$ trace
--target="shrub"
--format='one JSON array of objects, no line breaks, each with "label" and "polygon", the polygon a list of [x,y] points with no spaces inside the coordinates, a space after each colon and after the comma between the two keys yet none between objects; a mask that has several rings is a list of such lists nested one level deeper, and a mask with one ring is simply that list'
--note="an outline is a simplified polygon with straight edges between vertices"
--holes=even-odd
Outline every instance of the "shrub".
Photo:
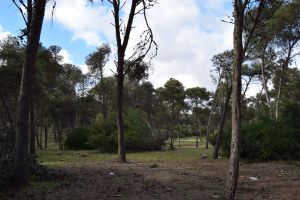
[{"label": "shrub", "polygon": [[[129,109],[126,113],[124,117],[125,139],[125,146],[126,150],[133,151],[142,151],[161,150],[164,144],[164,137],[160,136],[159,134],[155,134],[152,130],[150,126],[145,119],[144,113],[136,109]],[[104,152],[112,152],[117,150],[117,135],[116,114],[111,114],[106,120],[100,119],[95,122],[90,128],[90,132],[91,134],[88,140],[89,144],[94,148],[96,148]]]},{"label": "shrub", "polygon": [[[241,149],[240,154],[242,158],[254,160],[262,160],[266,161],[284,159],[300,159],[300,140],[299,117],[288,114],[291,116],[286,116],[278,120],[272,120],[267,117],[260,117],[257,121],[250,124],[243,124],[241,128]],[[222,146],[223,151],[228,155],[230,150],[231,130],[226,130],[225,135]],[[298,121],[294,119],[298,117]]]},{"label": "shrub", "polygon": [[96,120],[90,127],[90,137],[88,138],[88,142],[94,149],[98,149],[99,151],[108,152],[113,152],[117,150],[117,132],[116,115],[115,113],[111,113],[106,120],[101,118]]},{"label": "shrub", "polygon": [[216,144],[217,136],[217,130],[216,132],[212,132],[208,137],[208,141],[210,144],[214,146]]},{"label": "shrub", "polygon": [[68,135],[65,141],[65,148],[68,149],[72,149],[76,150],[83,149],[91,149],[90,144],[89,146],[87,142],[88,140],[89,134],[89,130],[85,128],[77,128],[73,130],[71,134]]}]

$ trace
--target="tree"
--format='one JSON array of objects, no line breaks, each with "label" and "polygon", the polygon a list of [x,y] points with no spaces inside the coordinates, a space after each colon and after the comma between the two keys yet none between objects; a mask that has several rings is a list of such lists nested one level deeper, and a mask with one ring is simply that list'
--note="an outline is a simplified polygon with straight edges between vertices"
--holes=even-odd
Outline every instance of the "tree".
[{"label": "tree", "polygon": [[204,103],[204,102],[209,100],[210,95],[206,88],[194,87],[192,88],[190,88],[186,89],[185,94],[186,92],[186,96],[189,100],[190,107],[192,110],[192,112],[196,119],[196,134],[196,147],[197,149],[199,145],[200,123],[201,108],[205,106]]},{"label": "tree", "polygon": [[[219,78],[219,84],[217,90],[218,88],[219,93],[219,97],[218,99],[223,102],[218,103],[221,104],[221,115],[219,120],[217,134],[217,138],[214,150],[213,157],[215,159],[217,159],[223,135],[223,131],[224,127],[230,99],[232,91],[232,77],[231,77],[233,61],[233,51],[226,51],[222,53],[214,56],[212,60],[213,64],[216,68],[216,72],[217,70],[220,77]],[[223,96],[224,98],[220,97]]]},{"label": "tree", "polygon": [[14,158],[13,180],[16,185],[22,185],[26,183],[28,178],[28,172],[26,164],[28,161],[28,148],[29,126],[29,122],[30,102],[32,101],[33,87],[34,67],[36,62],[36,58],[39,46],[40,35],[41,33],[45,10],[47,0],[35,0],[33,3],[31,0],[27,0],[27,11],[27,43],[25,53],[25,59],[23,64],[23,68],[18,105],[18,116],[17,118],[18,130],[16,134],[16,146]]},{"label": "tree", "polygon": [[279,115],[279,104],[281,99],[282,87],[287,70],[288,67],[293,57],[300,53],[293,54],[295,49],[299,48],[300,34],[300,29],[299,25],[300,21],[299,15],[300,9],[300,0],[294,0],[284,4],[274,13],[274,17],[269,20],[269,27],[272,27],[274,29],[273,32],[275,36],[275,41],[278,47],[282,49],[280,53],[284,55],[279,61],[280,73],[278,86],[277,91],[275,109],[275,118],[278,119]]},{"label": "tree", "polygon": [[108,115],[107,106],[107,100],[105,94],[106,93],[104,83],[104,77],[103,73],[104,71],[104,67],[108,61],[111,51],[110,45],[106,44],[101,45],[96,51],[90,54],[86,57],[86,63],[88,66],[90,70],[90,75],[94,77],[99,82],[98,87],[99,87],[97,91],[99,91],[99,98],[101,95],[101,110],[103,118],[106,119]]},{"label": "tree", "polygon": [[[116,63],[117,67],[117,71],[116,75],[117,79],[117,115],[118,137],[118,157],[120,162],[126,162],[125,147],[124,127],[123,112],[123,91],[124,87],[125,65],[129,60],[133,63],[140,63],[145,57],[151,49],[152,45],[156,45],[153,39],[153,34],[151,29],[148,23],[146,11],[152,7],[153,7],[156,2],[155,0],[132,0],[128,17],[126,25],[121,19],[121,11],[124,7],[125,2],[117,0],[108,0],[113,5],[112,13],[113,11],[115,32],[117,45],[117,59]],[[136,48],[133,54],[126,59],[125,57],[128,44],[133,25],[134,18],[139,14],[143,15],[147,30],[143,32],[143,40],[138,43]],[[127,66],[126,70],[130,70],[131,66]]]},{"label": "tree", "polygon": [[229,166],[229,170],[226,187],[226,199],[234,199],[237,186],[238,182],[239,172],[239,149],[241,121],[241,70],[246,51],[252,37],[253,33],[257,27],[262,9],[264,4],[264,0],[260,0],[257,9],[256,15],[252,24],[252,26],[245,39],[245,44],[243,44],[243,34],[244,20],[245,12],[250,1],[246,0],[245,1],[239,0],[234,0],[233,7],[234,5],[234,31],[233,35],[234,39],[233,41],[234,45],[233,56],[234,57],[233,64],[232,87],[232,129],[231,148]]},{"label": "tree", "polygon": [[179,116],[180,112],[185,105],[184,103],[185,95],[184,87],[183,87],[182,83],[175,79],[171,78],[165,83],[165,84],[163,88],[162,88],[160,92],[169,109],[170,117],[170,128],[171,128],[169,136],[169,148],[174,151],[174,131],[176,120],[176,116]]}]

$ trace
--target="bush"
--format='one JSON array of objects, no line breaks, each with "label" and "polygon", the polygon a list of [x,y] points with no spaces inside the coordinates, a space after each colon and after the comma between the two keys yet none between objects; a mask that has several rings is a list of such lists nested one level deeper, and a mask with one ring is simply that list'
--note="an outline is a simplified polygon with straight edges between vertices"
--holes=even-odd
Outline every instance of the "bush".
[{"label": "bush", "polygon": [[66,149],[72,149],[76,150],[85,149],[91,149],[91,146],[87,143],[89,135],[89,130],[85,128],[76,128],[78,129],[74,129],[71,134],[68,135],[65,141],[65,145]]},{"label": "bush", "polygon": [[96,120],[90,127],[90,132],[91,134],[88,140],[89,143],[93,148],[103,152],[113,152],[117,150],[117,132],[116,115],[115,113],[111,113],[106,120],[101,118]]},{"label": "bush", "polygon": [[208,142],[212,145],[214,146],[216,144],[217,138],[217,131],[213,132],[208,136]]},{"label": "bush", "polygon": [[[144,114],[140,111],[135,109],[129,109],[126,113],[124,117],[125,139],[125,146],[126,150],[133,151],[142,151],[161,150],[164,144],[164,138],[158,134],[154,134],[150,126],[144,118]],[[90,128],[90,132],[91,134],[88,140],[89,143],[92,147],[104,152],[112,152],[117,150],[117,135],[116,114],[111,114],[107,120],[100,119],[95,122]]]},{"label": "bush", "polygon": [[[241,128],[241,157],[244,158],[254,160],[261,160],[268,161],[272,160],[289,159],[300,159],[300,119],[297,114],[300,110],[299,104],[286,104],[283,110],[282,114],[282,118],[277,120],[272,120],[267,117],[260,117],[257,121],[250,124],[243,124]],[[222,146],[223,151],[228,155],[230,150],[231,130],[226,130]]]}]

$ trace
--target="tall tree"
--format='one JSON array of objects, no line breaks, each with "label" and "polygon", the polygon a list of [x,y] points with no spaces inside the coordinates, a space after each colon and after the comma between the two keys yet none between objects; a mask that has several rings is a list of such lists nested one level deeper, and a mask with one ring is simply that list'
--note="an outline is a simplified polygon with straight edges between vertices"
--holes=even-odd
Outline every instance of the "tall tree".
[{"label": "tall tree", "polygon": [[[125,5],[126,1],[114,0],[107,0],[112,4],[113,8],[112,10],[114,18],[114,23],[116,40],[117,44],[117,59],[116,63],[117,67],[117,71],[116,75],[117,79],[117,115],[118,137],[118,157],[120,162],[126,162],[125,145],[124,129],[123,110],[123,93],[124,87],[125,65],[129,60],[133,63],[140,63],[145,57],[151,49],[151,48],[155,43],[153,39],[153,34],[148,22],[147,15],[146,11],[152,7],[156,4],[156,0],[132,0],[130,4],[130,9],[126,24],[122,22],[121,16],[121,12]],[[132,55],[126,58],[126,51],[128,46],[129,40],[133,25],[134,18],[140,14],[142,14],[147,30],[143,32],[143,40],[138,43],[136,48]],[[126,70],[130,70],[130,66],[127,66]]]},{"label": "tall tree", "polygon": [[170,117],[170,128],[171,128],[169,136],[169,148],[174,151],[174,131],[176,120],[176,116],[179,116],[180,112],[184,106],[185,93],[183,84],[176,79],[170,78],[165,84],[161,91],[160,91],[163,98],[166,102],[169,109]]},{"label": "tall tree", "polygon": [[97,86],[99,87],[97,91],[99,92],[99,98],[101,95],[101,110],[103,118],[106,119],[108,115],[106,93],[107,93],[105,90],[106,88],[104,84],[104,67],[108,61],[111,51],[110,45],[106,44],[101,45],[96,51],[90,54],[86,57],[86,63],[88,66],[90,71],[90,75],[94,77],[99,84]]},{"label": "tall tree", "polygon": [[194,87],[195,88],[190,88],[186,89],[185,94],[186,92],[186,97],[188,98],[191,110],[192,110],[192,114],[195,116],[196,122],[196,148],[200,147],[199,146],[200,126],[201,125],[200,122],[201,108],[205,106],[204,103],[205,102],[209,100],[210,95],[206,88]]},{"label": "tall tree", "polygon": [[[17,119],[18,129],[16,136],[16,146],[14,158],[13,180],[16,185],[22,185],[26,183],[28,179],[27,161],[28,155],[28,148],[29,126],[29,122],[30,102],[32,101],[34,69],[36,61],[37,52],[38,52],[40,36],[42,28],[46,4],[47,0],[36,0],[34,1],[28,0],[26,8],[27,8],[27,36],[27,43],[25,53],[25,60],[24,60],[22,76],[18,104],[18,115]],[[24,1],[19,1],[22,3]]]},{"label": "tall tree", "polygon": [[223,102],[218,104],[222,105],[221,106],[221,115],[219,119],[217,134],[217,138],[214,150],[213,157],[214,159],[218,158],[219,149],[221,145],[221,143],[226,117],[228,111],[229,101],[231,96],[232,88],[232,77],[231,79],[233,60],[233,51],[226,51],[222,53],[214,56],[212,60],[213,64],[216,68],[217,71],[219,71],[220,79],[220,84],[218,85],[219,95],[220,96],[224,96],[224,98],[219,97],[219,99]]},{"label": "tall tree", "polygon": [[231,148],[229,166],[229,171],[227,181],[225,194],[227,199],[231,200],[235,198],[236,189],[238,184],[239,170],[239,157],[240,149],[239,145],[240,141],[241,114],[241,70],[246,51],[248,47],[250,41],[259,21],[260,15],[264,4],[264,0],[260,0],[257,8],[256,15],[253,22],[250,30],[246,37],[245,44],[243,44],[243,38],[244,18],[246,9],[249,8],[250,1],[246,0],[234,0],[233,4],[234,8],[234,21],[233,44],[234,48],[233,53],[234,57],[233,64],[232,89],[232,129]]}]

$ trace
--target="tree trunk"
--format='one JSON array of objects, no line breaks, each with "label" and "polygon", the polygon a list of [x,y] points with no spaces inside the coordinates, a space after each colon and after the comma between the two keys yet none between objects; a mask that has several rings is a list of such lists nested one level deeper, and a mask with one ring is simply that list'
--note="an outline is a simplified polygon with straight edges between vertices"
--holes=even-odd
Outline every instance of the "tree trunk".
[{"label": "tree trunk", "polygon": [[47,148],[48,142],[48,127],[46,126],[44,127],[45,135],[44,133],[45,138],[44,143],[45,141],[44,146],[46,148]]},{"label": "tree trunk", "polygon": [[35,136],[36,140],[35,138],[36,142],[36,147],[40,149],[42,148],[40,148],[40,144],[39,135],[38,129],[36,126],[35,131]]},{"label": "tree trunk", "polygon": [[228,90],[227,89],[226,97],[223,107],[221,117],[219,124],[218,130],[218,134],[214,150],[213,154],[213,158],[216,159],[218,158],[219,150],[222,142],[223,132],[225,122],[228,109],[229,102],[231,95],[232,91],[232,87],[231,84]]},{"label": "tree trunk", "polygon": [[278,119],[279,115],[279,106],[281,94],[282,85],[284,76],[285,76],[287,70],[291,57],[292,50],[294,46],[297,42],[299,40],[295,40],[292,44],[289,45],[288,54],[282,66],[282,71],[280,75],[279,83],[278,88],[276,100],[275,114],[275,118]]},{"label": "tree trunk", "polygon": [[211,108],[208,120],[206,135],[206,137],[205,148],[208,149],[208,138],[210,134],[211,130],[211,122],[212,118],[217,102],[217,94],[221,79],[221,76],[219,76],[219,77],[216,90],[213,98],[213,102]]},{"label": "tree trunk", "polygon": [[15,138],[15,132],[16,132],[15,128],[15,124],[10,110],[6,99],[2,91],[0,91],[0,96],[4,106],[5,110],[7,114],[8,120],[10,124],[10,127],[13,132],[14,133],[13,138]]},{"label": "tree trunk", "polygon": [[34,5],[33,15],[29,33],[28,38],[25,54],[25,59],[23,65],[22,77],[18,102],[18,115],[17,120],[18,126],[18,130],[16,134],[16,141],[15,146],[16,146],[14,158],[14,171],[12,179],[16,185],[23,185],[27,182],[28,178],[28,172],[26,164],[28,156],[29,125],[29,117],[30,103],[32,94],[33,78],[34,70],[39,43],[42,26],[44,15],[45,10],[46,0],[37,0]]},{"label": "tree trunk", "polygon": [[33,102],[31,102],[30,111],[30,138],[29,151],[31,155],[35,155],[36,151],[35,146],[35,129],[34,114],[34,109]]},{"label": "tree trunk", "polygon": [[175,116],[174,111],[174,102],[171,107],[171,135],[170,139],[171,137],[170,143],[170,147],[169,145],[170,150],[174,150],[175,149],[174,146],[174,117],[175,119],[174,114]]},{"label": "tree trunk", "polygon": [[267,105],[269,110],[269,114],[272,119],[272,111],[270,99],[268,93],[267,81],[265,75],[265,55],[266,47],[267,47],[266,45],[263,51],[262,57],[261,72],[262,80],[263,88],[265,92],[266,102],[267,100]]},{"label": "tree trunk", "polygon": [[125,57],[121,54],[120,56],[119,54],[118,66],[118,70],[117,68],[118,73],[117,78],[117,116],[118,136],[118,158],[119,162],[126,162],[125,145],[124,125],[123,122],[123,102],[124,76],[124,71],[123,67],[124,63],[123,58]]},{"label": "tree trunk", "polygon": [[57,134],[57,128],[54,124],[52,127],[52,131],[53,137],[55,143],[58,143]]},{"label": "tree trunk", "polygon": [[39,136],[40,142],[39,140],[40,145],[40,149],[42,149],[43,148],[42,143],[43,145],[42,141],[43,133],[43,128],[42,127],[38,128],[40,129],[39,133],[40,132]]},{"label": "tree trunk", "polygon": [[244,14],[243,5],[241,0],[235,0],[234,3],[234,54],[233,72],[232,81],[232,128],[231,149],[229,165],[229,171],[227,179],[226,191],[226,199],[230,200],[234,199],[237,187],[239,174],[239,150],[240,152],[239,144],[240,138],[241,116],[241,70],[243,59],[243,51],[244,53],[242,36],[243,32]]},{"label": "tree trunk", "polygon": [[198,150],[199,146],[199,132],[200,134],[199,129],[199,121],[197,118],[196,131],[196,147]]}]

